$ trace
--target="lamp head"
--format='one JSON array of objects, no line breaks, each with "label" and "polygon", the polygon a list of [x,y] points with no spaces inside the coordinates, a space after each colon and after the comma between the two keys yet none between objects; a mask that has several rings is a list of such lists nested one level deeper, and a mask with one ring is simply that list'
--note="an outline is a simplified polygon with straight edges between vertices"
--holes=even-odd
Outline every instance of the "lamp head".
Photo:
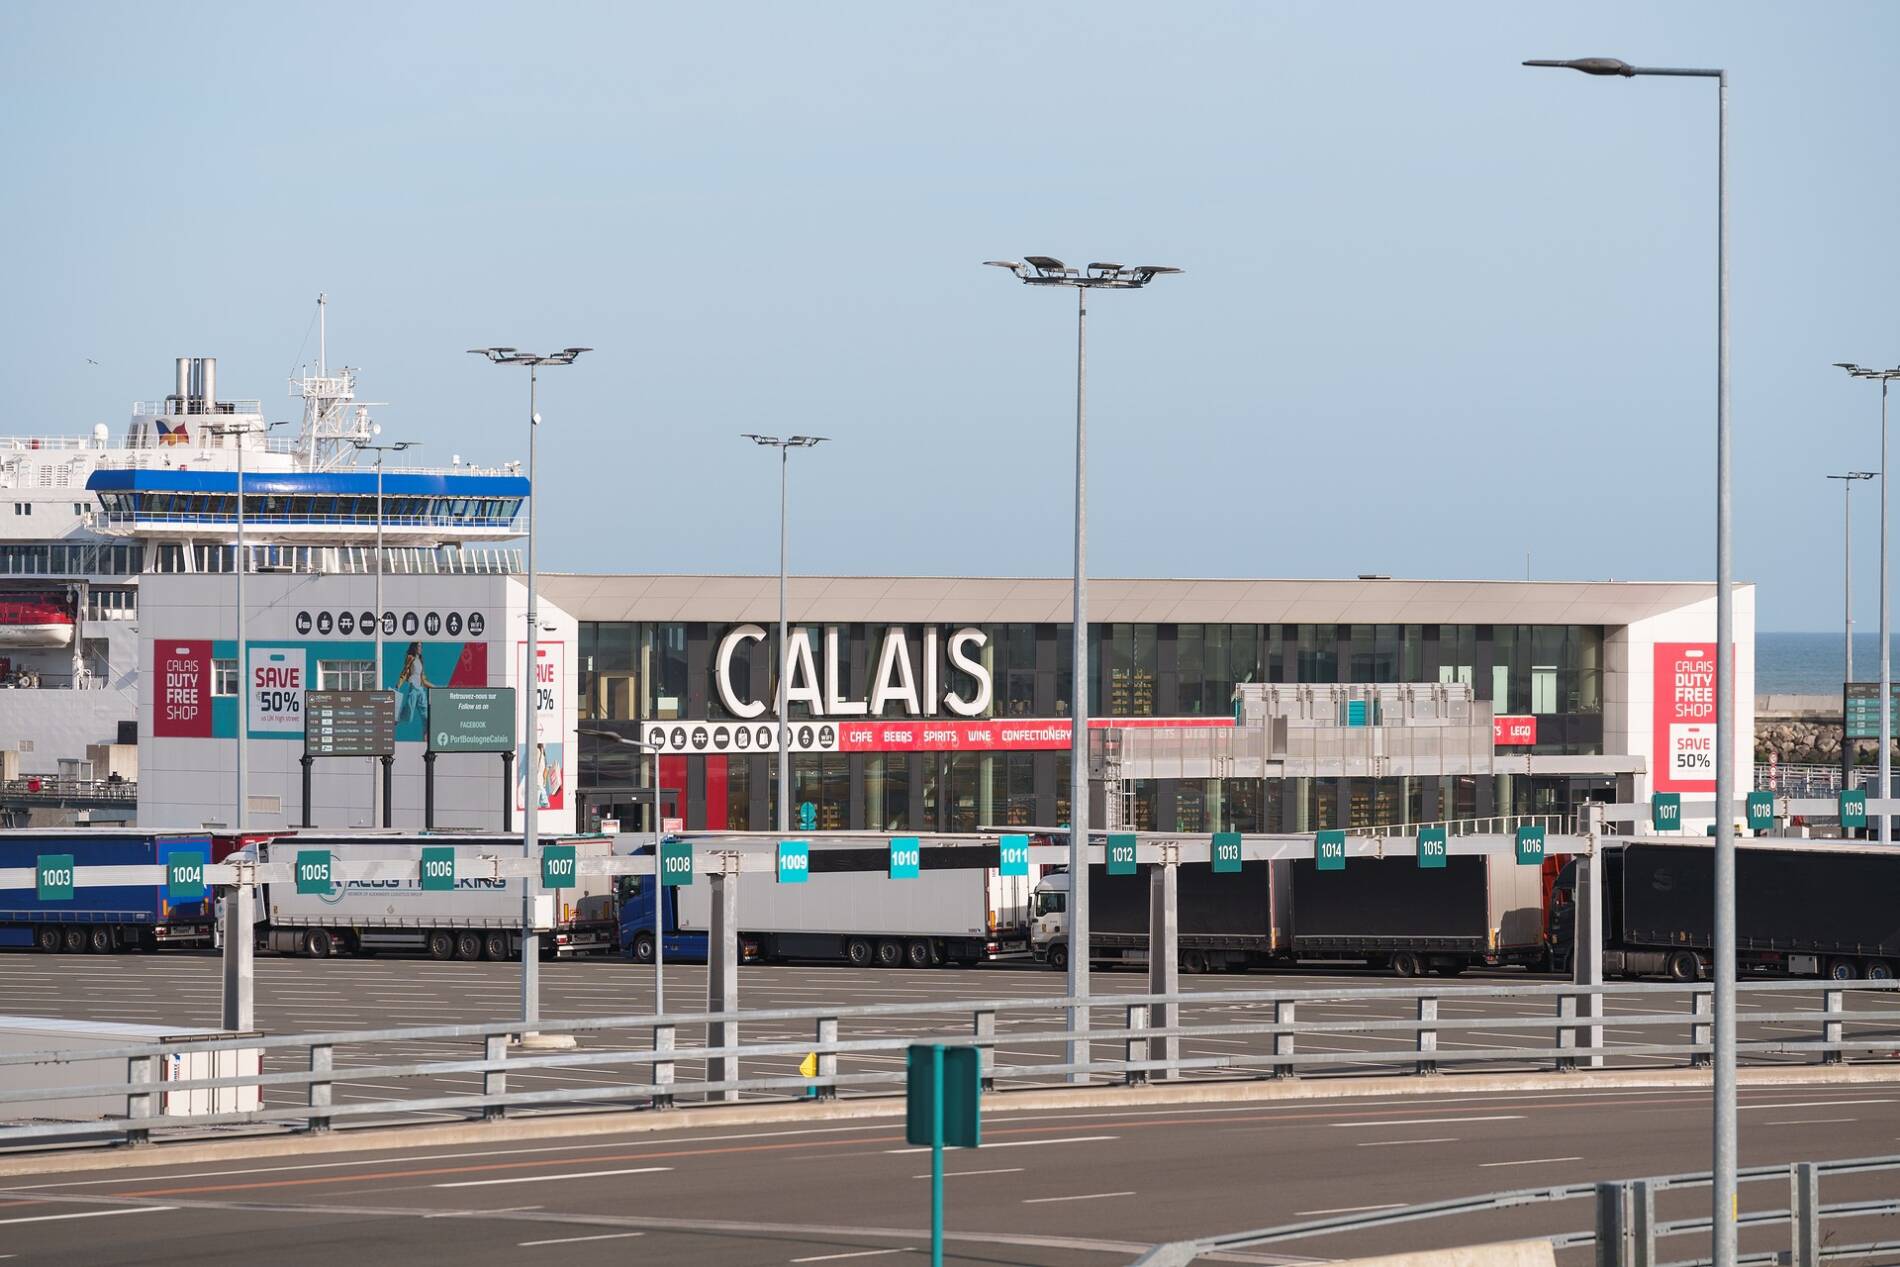
[{"label": "lamp head", "polygon": [[1563,60],[1526,60],[1523,65],[1531,67],[1563,68],[1572,69],[1589,75],[1602,76],[1633,77],[1637,71],[1629,64],[1614,58],[1595,57]]}]

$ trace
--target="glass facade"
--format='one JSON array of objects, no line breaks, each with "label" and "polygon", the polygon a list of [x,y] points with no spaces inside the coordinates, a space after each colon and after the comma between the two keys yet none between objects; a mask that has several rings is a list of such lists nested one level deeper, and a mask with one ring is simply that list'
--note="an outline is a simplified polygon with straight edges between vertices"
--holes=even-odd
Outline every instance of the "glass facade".
[{"label": "glass facade", "polygon": [[[1514,753],[1597,755],[1603,746],[1604,630],[1598,626],[1390,624],[1108,624],[1090,627],[1092,715],[1135,718],[1225,716],[1237,683],[1459,683],[1502,714],[1535,715],[1537,742]],[[1490,777],[1135,781],[1117,790],[1122,819],[1144,830],[1272,832],[1568,811],[1603,779],[1498,774]],[[1069,754],[1058,752],[873,752],[794,755],[792,804],[812,803],[821,830],[975,831],[980,828],[1061,824],[1069,813]],[[582,730],[604,730],[636,738],[644,720],[736,720],[716,678],[720,646],[732,624],[580,622],[578,714]],[[865,703],[865,717],[899,719],[911,715],[902,701],[870,706],[886,640],[900,630],[915,688],[976,698],[977,678],[956,663],[950,644],[961,625],[870,625],[803,626],[816,680],[837,699]],[[992,688],[982,718],[1060,718],[1069,715],[1071,637],[1066,624],[979,624],[984,641],[961,650],[986,671]],[[777,756],[756,753],[659,757],[665,811],[690,829],[769,830],[775,823]],[[578,788],[593,812],[645,824],[654,762],[637,749],[582,733]],[[772,699],[777,627],[766,624],[763,638],[733,640],[726,681],[741,705]],[[810,706],[794,700],[792,717],[809,717]]]}]

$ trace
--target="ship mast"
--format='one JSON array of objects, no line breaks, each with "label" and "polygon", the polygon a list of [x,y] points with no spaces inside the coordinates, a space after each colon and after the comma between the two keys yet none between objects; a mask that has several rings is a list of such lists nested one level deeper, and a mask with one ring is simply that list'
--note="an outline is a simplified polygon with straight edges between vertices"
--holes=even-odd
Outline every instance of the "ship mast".
[{"label": "ship mast", "polygon": [[310,471],[332,470],[353,465],[358,457],[352,440],[373,435],[367,406],[355,402],[355,370],[344,365],[333,376],[327,366],[327,294],[320,293],[317,299],[319,332],[319,357],[316,375],[303,374],[290,380],[290,395],[304,400],[304,414],[297,444]]}]

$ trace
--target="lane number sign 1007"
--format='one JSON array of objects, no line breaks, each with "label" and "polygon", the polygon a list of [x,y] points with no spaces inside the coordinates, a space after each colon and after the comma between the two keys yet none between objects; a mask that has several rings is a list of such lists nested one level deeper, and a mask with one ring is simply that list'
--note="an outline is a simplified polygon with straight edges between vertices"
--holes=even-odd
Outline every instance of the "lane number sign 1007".
[{"label": "lane number sign 1007", "polygon": [[549,890],[570,889],[576,886],[577,864],[576,847],[571,845],[546,846],[542,853],[541,869],[543,886]]},{"label": "lane number sign 1007", "polygon": [[301,850],[295,856],[295,887],[297,893],[309,895],[328,895],[332,889],[332,857],[328,850]]},{"label": "lane number sign 1007", "polygon": [[919,837],[895,837],[890,841],[889,868],[889,879],[918,879],[920,874],[921,849]]}]

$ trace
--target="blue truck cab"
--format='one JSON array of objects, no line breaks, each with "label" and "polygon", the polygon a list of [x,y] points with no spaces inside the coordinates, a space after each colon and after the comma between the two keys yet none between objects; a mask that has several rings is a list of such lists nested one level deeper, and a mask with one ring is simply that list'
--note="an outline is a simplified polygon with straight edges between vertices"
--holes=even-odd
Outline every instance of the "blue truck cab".
[{"label": "blue truck cab", "polygon": [[[151,950],[174,945],[212,946],[216,927],[215,895],[208,891],[202,899],[172,903],[163,883],[150,885],[74,886],[71,898],[42,897],[31,881],[24,887],[0,888],[0,947],[35,948],[48,953],[109,953],[124,949]],[[215,860],[210,836],[81,828],[0,832],[0,868],[35,872],[42,857],[71,857],[73,867],[165,865],[175,854],[192,853],[205,865]]]}]

